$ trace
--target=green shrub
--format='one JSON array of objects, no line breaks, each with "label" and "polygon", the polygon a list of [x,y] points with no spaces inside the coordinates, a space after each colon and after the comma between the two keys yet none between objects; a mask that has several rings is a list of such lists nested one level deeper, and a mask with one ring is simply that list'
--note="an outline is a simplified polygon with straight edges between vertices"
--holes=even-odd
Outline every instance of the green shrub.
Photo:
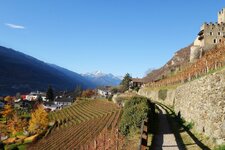
[{"label": "green shrub", "polygon": [[112,96],[111,94],[108,98],[108,101],[112,101],[113,94]]},{"label": "green shrub", "polygon": [[140,87],[133,87],[132,89],[137,92],[139,91]]},{"label": "green shrub", "polygon": [[186,126],[189,130],[193,129],[194,125],[194,122],[190,122],[189,123],[188,122]]},{"label": "green shrub", "polygon": [[141,126],[142,120],[146,119],[148,116],[150,109],[149,104],[149,100],[148,102],[147,98],[141,97],[133,97],[125,103],[125,108],[124,106],[123,114],[121,118],[120,125],[119,124],[120,131],[123,135],[127,135],[129,134],[131,130],[142,127]]},{"label": "green shrub", "polygon": [[162,100],[165,100],[167,96],[167,89],[160,89],[158,93],[158,98]]},{"label": "green shrub", "polygon": [[225,145],[221,145],[219,146],[214,150],[225,150]]},{"label": "green shrub", "polygon": [[189,122],[187,122],[184,118],[180,118],[179,122],[182,124],[189,130],[193,129],[194,125],[194,122],[193,121]]}]

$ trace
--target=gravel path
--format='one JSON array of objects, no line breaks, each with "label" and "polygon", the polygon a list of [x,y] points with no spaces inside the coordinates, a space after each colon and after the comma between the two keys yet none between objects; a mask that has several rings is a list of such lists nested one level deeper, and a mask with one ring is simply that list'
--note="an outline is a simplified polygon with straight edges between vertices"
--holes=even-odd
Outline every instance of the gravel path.
[{"label": "gravel path", "polygon": [[160,112],[158,116],[158,130],[154,136],[152,145],[152,149],[155,150],[179,150],[179,148],[174,135],[170,127],[167,117],[166,111],[162,108],[159,105],[158,107]]}]

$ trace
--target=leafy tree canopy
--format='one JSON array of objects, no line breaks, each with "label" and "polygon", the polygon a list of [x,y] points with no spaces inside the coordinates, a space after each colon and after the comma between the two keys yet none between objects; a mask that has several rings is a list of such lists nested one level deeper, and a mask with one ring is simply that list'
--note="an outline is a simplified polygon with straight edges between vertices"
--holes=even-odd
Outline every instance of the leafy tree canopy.
[{"label": "leafy tree canopy", "polygon": [[37,109],[31,114],[31,120],[29,122],[29,131],[33,133],[40,133],[47,128],[49,120],[48,122],[48,114],[44,109],[42,105],[39,105]]},{"label": "leafy tree canopy", "polygon": [[122,88],[123,91],[125,91],[129,89],[129,84],[132,78],[128,72],[124,77],[120,84]]}]

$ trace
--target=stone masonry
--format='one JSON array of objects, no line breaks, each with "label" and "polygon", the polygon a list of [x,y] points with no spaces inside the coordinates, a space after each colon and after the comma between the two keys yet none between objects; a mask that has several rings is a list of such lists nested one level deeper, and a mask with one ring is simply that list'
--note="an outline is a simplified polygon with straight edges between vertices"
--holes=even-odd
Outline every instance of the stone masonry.
[{"label": "stone masonry", "polygon": [[158,95],[160,90],[150,90],[146,88],[139,89],[139,94],[150,98],[156,101],[163,102],[174,107],[176,113],[180,112],[182,117],[185,118],[186,121],[194,123],[194,126],[197,131],[203,133],[207,136],[211,138],[216,140],[218,144],[225,143],[225,70],[219,72],[205,76],[190,82],[184,84],[174,89],[168,89],[167,94],[165,100],[160,100]]},{"label": "stone masonry", "polygon": [[225,35],[225,8],[222,9],[222,10],[218,12],[218,22],[214,23],[210,22],[211,23],[204,23],[201,27],[200,31],[197,36],[192,47],[191,46],[190,57],[190,62],[193,62],[200,58],[202,58],[201,57],[205,51],[209,50],[215,47],[217,44],[222,42]]}]

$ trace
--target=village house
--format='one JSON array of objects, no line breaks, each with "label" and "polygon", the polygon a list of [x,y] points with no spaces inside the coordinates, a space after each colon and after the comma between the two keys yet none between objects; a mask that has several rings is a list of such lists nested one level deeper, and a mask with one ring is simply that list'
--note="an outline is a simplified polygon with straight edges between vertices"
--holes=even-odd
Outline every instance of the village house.
[{"label": "village house", "polygon": [[132,78],[129,84],[129,85],[131,89],[139,87],[137,88],[139,88],[144,84],[144,80],[139,78]]},{"label": "village house", "polygon": [[49,100],[48,102],[46,101],[43,102],[43,105],[46,110],[49,109],[47,110],[53,111],[58,110],[70,105],[74,102],[74,98],[71,96],[55,96],[57,97],[53,100],[55,101],[50,102]]},{"label": "village house", "polygon": [[34,101],[22,100],[23,101],[15,102],[13,106],[15,107],[13,108],[19,109],[23,109],[29,111],[35,106],[36,102],[37,101]]},{"label": "village house", "polygon": [[26,96],[29,94],[24,95],[26,94],[20,95],[20,94],[19,92],[19,96],[15,96],[14,98],[14,102],[17,102],[15,103],[22,101],[22,100],[26,100]]},{"label": "village house", "polygon": [[37,99],[39,95],[40,97],[41,95],[41,97],[43,101],[47,101],[46,97],[46,93],[45,92],[35,91],[37,92],[32,92],[28,95],[26,95],[26,100],[32,101]]},{"label": "village house", "polygon": [[54,111],[60,109],[61,109],[61,107],[53,102],[43,102],[43,106],[45,110],[49,109],[50,111]]},{"label": "village house", "polygon": [[71,105],[74,101],[74,99],[70,96],[66,97],[58,97],[54,100],[54,104],[59,105],[57,106],[63,107]]},{"label": "village house", "polygon": [[51,101],[45,101],[43,102],[43,106],[46,110],[53,111],[61,109],[70,105],[72,105],[73,101],[74,103],[75,96],[74,98],[74,93],[72,92],[61,91],[61,92],[56,93],[56,97],[55,97],[54,101],[50,102]]},{"label": "village house", "polygon": [[102,87],[97,89],[97,93],[101,96],[107,98],[112,95],[112,93],[110,89],[112,87],[108,86],[104,86],[106,87]]}]

